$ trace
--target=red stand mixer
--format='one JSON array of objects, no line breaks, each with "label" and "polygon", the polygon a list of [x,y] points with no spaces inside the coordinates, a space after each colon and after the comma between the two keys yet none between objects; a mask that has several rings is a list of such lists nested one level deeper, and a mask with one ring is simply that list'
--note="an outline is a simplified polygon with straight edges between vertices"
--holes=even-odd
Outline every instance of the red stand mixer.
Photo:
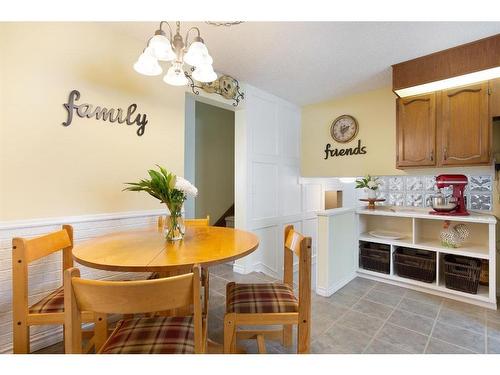
[{"label": "red stand mixer", "polygon": [[430,214],[437,215],[464,216],[468,216],[469,214],[466,208],[464,193],[465,188],[468,183],[468,179],[465,175],[457,174],[441,174],[436,177],[436,185],[438,189],[441,189],[450,186],[454,189],[451,197],[446,197],[440,192],[432,197],[432,208],[435,210],[430,212]]}]

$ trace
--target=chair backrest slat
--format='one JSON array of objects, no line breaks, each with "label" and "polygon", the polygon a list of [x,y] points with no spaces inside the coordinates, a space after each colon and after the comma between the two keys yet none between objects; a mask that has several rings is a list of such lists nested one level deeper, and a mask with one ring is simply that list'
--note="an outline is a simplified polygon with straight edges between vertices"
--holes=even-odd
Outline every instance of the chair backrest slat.
[{"label": "chair backrest slat", "polygon": [[67,269],[64,274],[65,312],[65,345],[66,353],[82,353],[81,336],[81,311],[83,310],[95,312],[98,316],[114,313],[129,314],[148,313],[168,310],[189,305],[193,305],[195,352],[202,353],[205,349],[202,332],[202,314],[200,302],[200,268],[197,264],[190,273],[178,276],[151,280],[129,281],[102,281],[81,279],[79,270],[75,268]]},{"label": "chair backrest slat", "polygon": [[305,237],[293,229],[293,225],[291,227],[285,235],[285,248],[293,252],[295,255],[300,256],[301,244],[302,241]]},{"label": "chair backrest slat", "polygon": [[73,290],[77,301],[78,307],[80,311],[91,311],[101,313],[133,314],[156,311],[162,311],[176,308],[188,305],[193,303],[193,273],[183,275],[152,280],[128,281],[102,281],[77,278],[72,279]]},{"label": "chair backrest slat", "polygon": [[67,231],[65,229],[55,232],[39,237],[27,240],[24,240],[24,242],[26,261],[29,263],[40,258],[47,256],[55,252],[72,246],[72,241]]},{"label": "chair backrest slat", "polygon": [[184,222],[186,226],[209,226],[210,221],[210,217],[208,214],[206,218],[196,219],[185,219]]},{"label": "chair backrest slat", "polygon": [[[209,226],[210,221],[210,217],[208,214],[206,218],[196,219],[184,219],[184,222],[185,226]],[[159,216],[158,218],[157,225],[159,229],[162,229],[166,224],[167,218],[169,217],[165,216]]]}]

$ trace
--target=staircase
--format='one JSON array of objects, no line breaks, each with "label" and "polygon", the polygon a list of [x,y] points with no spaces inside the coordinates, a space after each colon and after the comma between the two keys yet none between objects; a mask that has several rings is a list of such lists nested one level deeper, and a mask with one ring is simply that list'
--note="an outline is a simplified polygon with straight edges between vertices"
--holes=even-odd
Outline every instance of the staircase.
[{"label": "staircase", "polygon": [[234,227],[234,205],[233,203],[215,223],[214,226],[225,227]]}]

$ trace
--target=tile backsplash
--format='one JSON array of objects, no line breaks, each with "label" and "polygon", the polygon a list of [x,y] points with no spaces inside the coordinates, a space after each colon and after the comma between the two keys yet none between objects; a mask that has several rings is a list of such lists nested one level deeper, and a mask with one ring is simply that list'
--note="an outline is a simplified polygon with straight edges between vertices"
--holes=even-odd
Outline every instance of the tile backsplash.
[{"label": "tile backsplash", "polygon": [[[435,176],[378,176],[380,184],[377,194],[379,198],[384,198],[387,200],[382,204],[396,206],[431,207],[431,196],[437,192],[435,185]],[[465,195],[468,209],[492,211],[493,203],[492,193],[493,181],[493,175],[467,175],[469,182],[465,191]],[[442,189],[444,194],[449,195],[453,192],[451,188]],[[360,197],[364,194],[361,189],[357,189]]]}]

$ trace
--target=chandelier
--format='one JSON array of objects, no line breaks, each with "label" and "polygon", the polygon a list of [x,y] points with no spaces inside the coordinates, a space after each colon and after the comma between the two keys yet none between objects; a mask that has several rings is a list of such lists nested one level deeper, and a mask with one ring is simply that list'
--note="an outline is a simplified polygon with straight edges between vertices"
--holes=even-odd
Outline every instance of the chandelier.
[{"label": "chandelier", "polygon": [[[163,79],[165,83],[176,86],[181,86],[188,85],[193,79],[199,82],[206,83],[212,82],[217,79],[217,75],[212,67],[213,61],[203,40],[197,27],[192,27],[187,30],[184,40],[180,33],[180,22],[176,21],[176,32],[174,36],[169,22],[161,21],[159,29],[155,31],[155,35],[148,40],[147,46],[139,57],[133,67],[136,72],[148,76],[154,76],[161,75],[163,71],[159,61],[169,62],[169,67]],[[169,38],[162,28],[165,23],[168,27],[169,31]],[[190,44],[189,38],[191,32],[197,32]],[[191,66],[188,70],[192,73],[185,72],[186,65]]]}]

